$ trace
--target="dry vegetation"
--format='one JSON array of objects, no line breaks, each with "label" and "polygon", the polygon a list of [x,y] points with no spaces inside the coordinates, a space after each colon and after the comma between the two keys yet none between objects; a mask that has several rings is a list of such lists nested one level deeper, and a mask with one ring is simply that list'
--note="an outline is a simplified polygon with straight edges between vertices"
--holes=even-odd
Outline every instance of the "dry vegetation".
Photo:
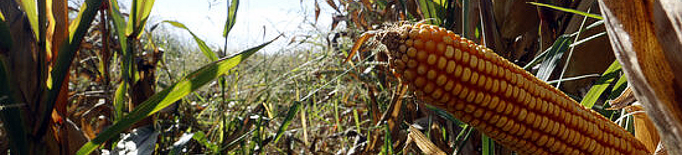
[{"label": "dry vegetation", "polygon": [[[328,32],[312,30],[296,36],[280,36],[248,49],[230,51],[225,47],[211,47],[195,35],[189,42],[170,30],[193,31],[180,22],[148,20],[155,1],[132,0],[131,4],[120,4],[115,0],[72,2],[64,0],[9,0],[0,4],[0,152],[12,154],[102,154],[134,151],[155,154],[484,154],[534,154],[537,148],[517,146],[482,126],[488,120],[467,118],[467,114],[423,97],[408,78],[400,77],[403,71],[388,62],[392,48],[365,34],[385,33],[407,23],[429,24],[444,28],[470,40],[467,44],[483,45],[508,61],[505,65],[549,91],[567,101],[578,101],[583,107],[574,114],[581,115],[591,109],[595,111],[574,121],[594,123],[597,118],[613,127],[590,136],[605,145],[602,150],[623,151],[641,149],[645,152],[659,152],[665,145],[671,155],[679,153],[678,113],[680,109],[675,92],[680,85],[674,80],[677,60],[669,46],[679,46],[679,25],[675,25],[675,8],[639,3],[628,6],[613,4],[618,2],[589,0],[563,1],[446,0],[348,0],[300,1],[313,4],[315,17],[302,24],[315,25],[322,4],[333,8],[333,22]],[[223,36],[228,36],[239,12],[239,0],[220,1],[229,8]],[[257,51],[278,39],[291,42],[281,53],[263,53]],[[568,137],[567,148],[547,149],[569,154],[585,145],[572,146],[582,138]],[[647,10],[650,16],[635,12],[631,19],[609,11],[624,11],[618,9]],[[656,38],[656,44],[647,44],[622,38]],[[613,135],[644,146],[630,146],[613,139]],[[571,109],[557,101],[554,105],[556,109]],[[677,35],[663,35],[666,29],[676,30]],[[634,32],[639,27],[647,27],[651,32]],[[619,53],[620,62],[631,59],[621,66],[612,49]],[[548,134],[550,139],[560,139],[563,134]],[[646,17],[656,17],[653,22],[641,22]],[[678,38],[667,42],[663,38]],[[642,103],[632,104],[638,98]],[[119,9],[124,5],[131,9]],[[622,24],[625,28],[612,26]]]}]

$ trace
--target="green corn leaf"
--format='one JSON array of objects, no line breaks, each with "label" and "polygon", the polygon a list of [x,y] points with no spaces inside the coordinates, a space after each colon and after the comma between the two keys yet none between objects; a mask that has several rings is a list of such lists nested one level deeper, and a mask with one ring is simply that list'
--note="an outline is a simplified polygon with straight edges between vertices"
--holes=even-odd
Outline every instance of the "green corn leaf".
[{"label": "green corn leaf", "polygon": [[495,151],[495,144],[493,140],[489,137],[483,134],[481,134],[482,144],[482,155],[494,155]]},{"label": "green corn leaf", "polygon": [[[611,100],[615,99],[621,95],[623,91],[627,88],[628,84],[627,82],[627,78],[624,74],[620,76],[618,81],[616,81],[616,82],[612,89],[611,88],[611,92],[609,95],[608,99]],[[606,103],[608,103],[607,101]]]},{"label": "green corn leaf", "polygon": [[[78,39],[78,45],[80,45],[80,41],[87,31],[87,29],[92,21],[102,3],[100,2],[102,1],[97,1],[87,0],[81,7],[79,10],[78,15],[75,19],[71,20],[71,22],[69,26],[69,43],[73,43],[76,41],[73,39]],[[86,23],[81,23],[81,22],[85,22]]]},{"label": "green corn leaf", "polygon": [[20,4],[22,9],[26,14],[32,29],[35,36],[35,38],[39,38],[38,34],[39,30],[38,17],[36,0],[21,0],[21,2]]},{"label": "green corn leaf", "polygon": [[621,70],[621,66],[618,61],[614,61],[590,89],[583,99],[582,99],[580,103],[584,106],[588,108],[591,108],[608,87],[614,79],[618,77],[618,75]]},{"label": "green corn leaf", "polygon": [[562,57],[564,52],[568,50],[568,48],[571,43],[570,37],[567,35],[563,35],[559,37],[558,37],[554,43],[545,56],[544,59],[540,65],[540,68],[536,75],[537,77],[543,81],[548,81],[549,77],[550,77],[552,72],[554,69],[559,63]]},{"label": "green corn leaf", "polygon": [[551,47],[547,49],[533,58],[529,63],[524,66],[523,67],[524,70],[527,70],[536,65],[540,62],[541,62],[540,60],[545,58],[545,57],[547,54],[551,49]]},{"label": "green corn leaf", "polygon": [[441,25],[443,19],[441,18],[443,13],[445,12],[444,9],[443,5],[437,4],[438,3],[433,1],[435,0],[419,0],[419,7],[422,12],[423,16],[423,19],[428,19],[428,23],[435,25]]},{"label": "green corn leaf", "polygon": [[446,5],[448,0],[432,0],[433,2],[434,3],[438,5],[445,6]]},{"label": "green corn leaf", "polygon": [[590,41],[594,39],[599,37],[607,35],[606,34],[606,32],[601,32],[596,34],[595,34],[591,36],[585,38],[577,41],[574,43],[570,45],[570,47],[574,47],[579,45],[588,41]]},{"label": "green corn leaf", "polygon": [[141,33],[145,26],[150,14],[155,1],[156,0],[133,0],[132,5],[131,11],[131,15],[127,24],[126,27],[125,31],[127,36],[135,36],[135,38],[139,38],[140,37],[142,33]]},{"label": "green corn leaf", "polygon": [[130,76],[134,74],[133,63],[132,64],[133,55],[129,46],[128,45],[128,38],[126,34],[125,22],[123,17],[120,12],[119,6],[117,0],[109,0],[109,4],[112,4],[108,11],[110,16],[113,21],[114,28],[118,37],[119,44],[121,47],[121,56],[122,60],[121,73],[122,73],[121,77],[122,79],[114,95],[114,106],[115,116],[114,121],[117,121],[123,117],[123,111],[125,104],[125,94],[128,90],[130,80]]},{"label": "green corn leaf", "polygon": [[179,22],[171,21],[163,21],[164,23],[168,23],[176,27],[184,29],[188,31],[193,37],[197,43],[199,47],[205,56],[209,58],[211,61],[215,61],[219,59],[218,58],[214,52],[208,47],[204,41],[197,36],[188,28],[183,24]]},{"label": "green corn leaf", "polygon": [[538,6],[546,7],[554,9],[565,12],[572,13],[584,16],[601,20],[604,18],[600,16],[600,15],[588,13],[581,11],[573,9],[556,6],[548,4],[533,2],[527,2],[530,4]]},{"label": "green corn leaf", "polygon": [[131,126],[135,123],[159,111],[192,92],[198,89],[202,86],[224,74],[260,49],[273,42],[276,38],[272,40],[255,47],[249,49],[230,57],[218,60],[208,64],[197,70],[178,80],[178,82],[160,92],[155,94],[135,108],[130,114],[125,116],[119,121],[114,124],[96,137],[91,141],[82,146],[77,153],[79,155],[84,155],[89,154],[97,148],[97,147]]},{"label": "green corn leaf", "polygon": [[226,20],[224,29],[223,36],[224,37],[226,38],[236,22],[236,14],[238,9],[239,1],[240,0],[232,0],[232,1],[229,7],[228,12],[227,20]]},{"label": "green corn leaf", "polygon": [[114,122],[116,122],[121,118],[123,117],[123,110],[125,106],[125,94],[127,87],[127,82],[123,82],[126,80],[122,80],[115,92],[114,97],[114,101],[113,101],[115,117],[114,118]]},{"label": "green corn leaf", "polygon": [[622,93],[628,86],[627,79],[625,75],[624,74],[619,77],[618,81],[616,81],[614,85],[611,89],[611,92],[609,93],[608,100],[605,100],[602,108],[596,108],[594,109],[602,115],[605,116],[611,116],[612,119],[615,113],[620,113],[620,111],[609,110],[605,110],[610,107],[611,107],[610,102],[610,101],[615,99],[619,97]]}]

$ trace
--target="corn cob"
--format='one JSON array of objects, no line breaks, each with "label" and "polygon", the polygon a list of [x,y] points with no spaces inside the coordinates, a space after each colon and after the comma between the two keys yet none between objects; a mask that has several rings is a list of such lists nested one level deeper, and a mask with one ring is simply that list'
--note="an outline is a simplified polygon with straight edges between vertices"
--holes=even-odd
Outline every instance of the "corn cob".
[{"label": "corn cob", "polygon": [[392,28],[378,33],[378,39],[388,48],[391,67],[416,95],[421,100],[450,112],[460,120],[471,125],[504,146],[523,154],[649,154],[643,144],[622,128],[595,112],[585,108],[557,89],[536,78],[531,74],[494,53],[491,49],[486,48],[443,28],[422,24],[406,24],[400,27]]}]

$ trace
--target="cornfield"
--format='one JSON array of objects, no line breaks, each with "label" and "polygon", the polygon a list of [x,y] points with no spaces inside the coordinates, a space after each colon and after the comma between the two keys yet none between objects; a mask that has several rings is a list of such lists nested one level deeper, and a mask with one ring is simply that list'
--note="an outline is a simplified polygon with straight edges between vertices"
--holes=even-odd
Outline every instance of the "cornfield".
[{"label": "cornfield", "polygon": [[[302,21],[295,32],[269,32],[263,27],[263,40],[248,48],[227,47],[239,41],[228,37],[248,37],[233,28],[254,19],[237,18],[244,3],[237,0],[191,1],[226,6],[223,31],[220,45],[205,39],[190,24],[152,16],[156,4],[174,2],[147,0],[118,1],[114,0],[3,0],[0,4],[0,154],[354,154],[618,154],[682,154],[682,99],[678,93],[682,88],[682,59],[676,51],[682,46],[682,29],[679,24],[682,2],[666,0],[623,2],[611,0],[544,1],[460,0],[353,0],[300,1]],[[320,22],[321,14],[331,14],[331,23]],[[276,47],[278,52],[264,52],[265,47]],[[275,46],[282,41],[288,44]]]}]

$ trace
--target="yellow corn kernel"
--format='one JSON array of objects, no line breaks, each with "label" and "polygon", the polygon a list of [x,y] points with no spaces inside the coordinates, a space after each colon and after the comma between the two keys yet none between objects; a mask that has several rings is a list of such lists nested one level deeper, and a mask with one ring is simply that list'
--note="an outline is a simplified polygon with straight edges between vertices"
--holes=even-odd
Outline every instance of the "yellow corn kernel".
[{"label": "yellow corn kernel", "polygon": [[456,71],[455,68],[456,70],[457,66],[453,60],[450,60],[450,62],[449,60],[445,69],[446,73],[450,74]]},{"label": "yellow corn kernel", "polygon": [[445,75],[441,74],[436,80],[436,84],[439,86],[441,86],[445,84],[447,80],[447,77]]},{"label": "yellow corn kernel", "polygon": [[408,60],[407,66],[410,68],[414,68],[417,67],[418,64],[416,60]]},{"label": "yellow corn kernel", "polygon": [[453,47],[451,46],[446,46],[446,49],[444,54],[446,58],[451,59],[454,55],[455,52]]},{"label": "yellow corn kernel", "polygon": [[426,42],[425,45],[425,50],[431,51],[435,51],[436,49],[436,45],[434,41],[432,40],[430,40]]},{"label": "yellow corn kernel", "polygon": [[417,59],[418,61],[422,61],[422,62],[427,59],[428,55],[428,52],[421,50],[420,49],[417,53]]},{"label": "yellow corn kernel", "polygon": [[427,73],[427,79],[432,80],[435,78],[437,78],[435,77],[439,74],[434,70],[429,70]]},{"label": "yellow corn kernel", "polygon": [[446,58],[442,57],[441,56],[438,60],[438,61],[437,65],[438,69],[442,70],[445,69],[446,66],[448,62]]},{"label": "yellow corn kernel", "polygon": [[429,54],[427,59],[427,63],[430,65],[434,65],[437,61],[438,58],[437,57],[435,54]]},{"label": "yellow corn kernel", "polygon": [[454,60],[459,61],[463,60],[462,59],[462,51],[459,49],[455,49],[454,54]]},{"label": "yellow corn kernel", "polygon": [[412,58],[416,57],[417,51],[417,49],[413,47],[409,47],[411,48],[408,48],[407,52],[407,56],[412,57]]},{"label": "yellow corn kernel", "polygon": [[444,43],[442,42],[438,43],[436,46],[437,52],[436,54],[442,55],[445,51],[446,47]]}]

